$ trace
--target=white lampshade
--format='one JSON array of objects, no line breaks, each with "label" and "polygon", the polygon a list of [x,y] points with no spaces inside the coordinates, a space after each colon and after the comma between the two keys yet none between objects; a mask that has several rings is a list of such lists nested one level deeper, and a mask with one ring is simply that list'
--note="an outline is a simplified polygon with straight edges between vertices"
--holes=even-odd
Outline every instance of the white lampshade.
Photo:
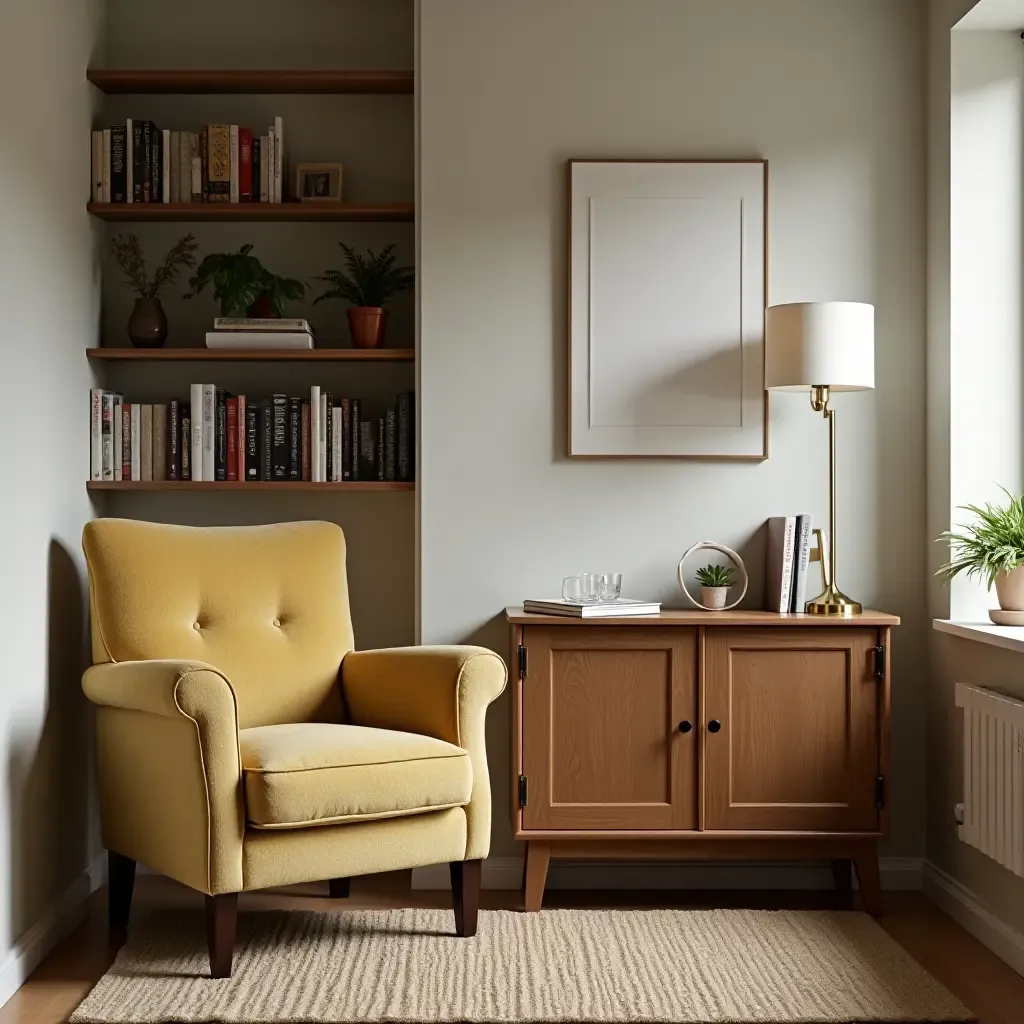
[{"label": "white lampshade", "polygon": [[865,303],[830,301],[781,304],[769,307],[766,312],[766,387],[772,390],[803,391],[825,384],[833,391],[854,391],[874,388],[874,306]]}]

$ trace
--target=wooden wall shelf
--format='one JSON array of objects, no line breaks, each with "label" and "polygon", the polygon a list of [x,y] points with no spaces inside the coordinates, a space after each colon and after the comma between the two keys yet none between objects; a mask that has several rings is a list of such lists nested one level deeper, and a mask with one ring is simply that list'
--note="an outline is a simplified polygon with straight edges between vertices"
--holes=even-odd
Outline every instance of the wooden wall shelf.
[{"label": "wooden wall shelf", "polygon": [[171,491],[190,492],[224,491],[229,492],[309,492],[314,493],[415,491],[415,482],[366,480],[337,483],[316,483],[305,481],[248,482],[228,481],[205,481],[201,482],[181,481],[86,481],[87,490],[142,493]]},{"label": "wooden wall shelf", "polygon": [[87,79],[107,95],[134,94],[194,94],[201,95],[224,94],[348,94],[377,95],[412,94],[414,90],[414,73],[407,70],[259,70],[91,69],[87,71]]},{"label": "wooden wall shelf", "polygon": [[368,222],[405,222],[414,220],[415,214],[414,204],[410,202],[381,203],[305,202],[292,201],[280,203],[194,203],[186,204],[142,203],[108,204],[89,202],[87,208],[88,212],[104,220],[114,222],[170,222],[215,221],[246,222],[250,221],[291,222],[361,221]]},{"label": "wooden wall shelf", "polygon": [[415,362],[415,350],[411,348],[389,348],[367,349],[344,348],[304,349],[232,349],[180,348],[140,349],[126,347],[88,348],[86,352],[88,360],[119,362],[305,362],[313,363],[336,362]]}]

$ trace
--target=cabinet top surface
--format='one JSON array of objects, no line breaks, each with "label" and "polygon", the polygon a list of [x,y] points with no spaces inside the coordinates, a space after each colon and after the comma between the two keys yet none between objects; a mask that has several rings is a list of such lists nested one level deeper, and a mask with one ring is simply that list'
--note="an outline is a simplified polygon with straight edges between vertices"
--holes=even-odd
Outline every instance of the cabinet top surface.
[{"label": "cabinet top surface", "polygon": [[738,610],[719,612],[708,612],[696,610],[665,610],[656,615],[634,616],[612,616],[580,618],[570,616],[533,614],[524,612],[522,606],[506,606],[505,613],[508,622],[519,625],[603,626],[614,625],[645,626],[759,626],[818,627],[897,626],[900,622],[899,616],[866,608],[862,614],[846,618],[801,614],[785,614],[755,610]]}]

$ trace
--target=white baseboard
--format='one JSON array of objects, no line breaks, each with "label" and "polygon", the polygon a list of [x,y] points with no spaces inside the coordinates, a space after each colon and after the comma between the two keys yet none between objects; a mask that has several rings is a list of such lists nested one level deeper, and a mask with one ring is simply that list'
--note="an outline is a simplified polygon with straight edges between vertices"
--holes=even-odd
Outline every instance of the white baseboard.
[{"label": "white baseboard", "polygon": [[[834,884],[830,866],[817,863],[805,864],[782,862],[747,863],[737,862],[609,862],[552,860],[549,873],[549,887],[553,889],[752,889],[773,890],[800,889],[811,890],[831,888]],[[881,858],[880,865],[883,888],[890,890],[918,890],[922,884],[922,861],[918,858]],[[483,862],[482,885],[488,889],[519,889],[522,880],[523,862],[522,857],[491,857]],[[414,869],[412,880],[413,889],[447,889],[451,887],[447,864]]]},{"label": "white baseboard", "polygon": [[105,854],[93,860],[88,867],[44,913],[41,917],[22,934],[0,964],[0,1007],[8,1001],[58,943],[75,929],[83,918],[85,904],[90,895],[104,883],[106,860]]},{"label": "white baseboard", "polygon": [[976,897],[974,893],[954,878],[927,860],[922,871],[923,889],[926,895],[949,916],[1015,970],[1018,974],[1024,975],[1024,933],[1003,921]]}]

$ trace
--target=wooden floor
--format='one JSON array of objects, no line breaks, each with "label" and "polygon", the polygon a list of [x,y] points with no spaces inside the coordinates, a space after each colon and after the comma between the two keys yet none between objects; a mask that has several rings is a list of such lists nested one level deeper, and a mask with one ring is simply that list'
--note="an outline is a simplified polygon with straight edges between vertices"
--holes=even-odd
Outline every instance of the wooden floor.
[{"label": "wooden floor", "polygon": [[[1020,1024],[1024,1019],[1024,979],[941,912],[920,893],[886,893],[886,913],[881,925],[923,965],[976,1013],[981,1024]],[[113,960],[117,945],[106,929],[106,894],[103,889],[90,899],[85,922],[42,963],[22,989],[0,1010],[0,1024],[54,1024],[65,1020]],[[348,901],[328,901],[325,884],[298,886],[285,890],[241,896],[240,909],[295,907],[340,911],[342,907],[383,908],[398,906],[449,906],[450,893],[411,891],[408,873],[355,879]],[[545,906],[600,907],[664,907],[723,906],[816,908],[836,905],[831,893],[755,893],[609,892],[555,891],[548,894]],[[156,908],[185,904],[199,906],[201,897],[165,879],[144,875],[137,880],[133,921]],[[486,890],[481,901],[484,908],[516,908],[519,904],[519,893]]]}]

